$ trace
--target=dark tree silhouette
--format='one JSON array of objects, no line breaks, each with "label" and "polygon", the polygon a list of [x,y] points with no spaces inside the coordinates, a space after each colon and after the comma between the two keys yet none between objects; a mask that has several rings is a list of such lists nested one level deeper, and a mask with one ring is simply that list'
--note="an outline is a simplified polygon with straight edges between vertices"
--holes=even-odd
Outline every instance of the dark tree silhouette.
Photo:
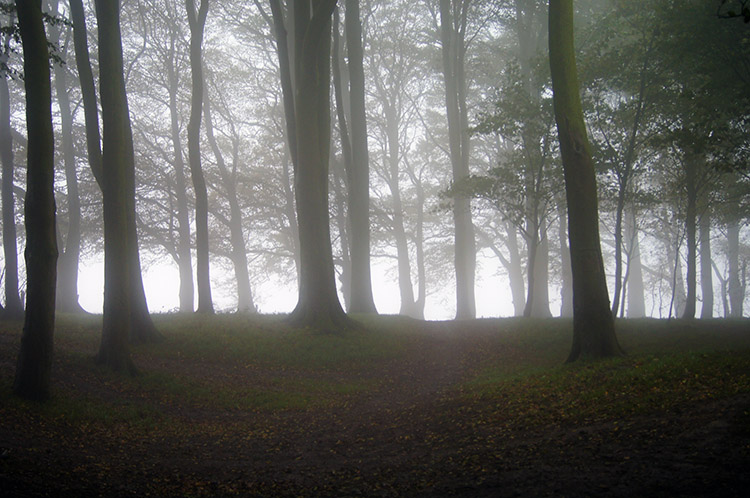
[{"label": "dark tree silhouette", "polygon": [[568,211],[569,235],[573,284],[574,328],[573,346],[567,361],[571,362],[581,358],[596,358],[619,355],[621,351],[616,338],[612,312],[610,308],[599,237],[597,195],[595,172],[583,116],[576,70],[573,34],[573,11],[572,0],[549,0],[549,52],[553,91],[554,109],[563,163]]},{"label": "dark tree silhouette", "polygon": [[[294,52],[291,66],[287,46],[284,13],[278,0],[270,0],[278,49],[288,129],[292,127],[289,118],[293,119],[293,132],[288,136],[292,157],[296,157],[295,180],[296,207],[299,226],[300,254],[299,301],[290,316],[290,322],[297,326],[304,326],[320,331],[336,331],[350,324],[337,296],[330,237],[328,199],[328,165],[330,150],[330,62],[332,13],[336,5],[336,0],[322,0],[310,3],[294,2],[289,4],[288,18],[293,26]],[[291,81],[291,67],[294,67],[294,82]]]},{"label": "dark tree silhouette", "polygon": [[186,0],[186,9],[191,33],[190,40],[190,59],[192,75],[192,86],[191,109],[188,127],[188,150],[190,171],[195,193],[196,207],[196,242],[198,303],[197,312],[214,313],[211,291],[210,278],[208,222],[208,200],[207,189],[201,165],[200,146],[200,132],[202,116],[202,102],[204,91],[204,85],[202,53],[202,41],[209,4],[209,0],[201,0],[197,13],[194,0]]},{"label": "dark tree silhouette", "polygon": [[54,143],[51,108],[51,91],[48,46],[42,18],[41,0],[17,0],[16,5],[24,55],[24,81],[26,93],[26,113],[28,140],[27,149],[27,190],[25,202],[26,242],[25,254],[27,273],[27,303],[23,330],[13,389],[16,394],[25,398],[40,400],[48,398],[50,393],[50,377],[52,364],[56,277],[57,245],[55,226],[54,173]]},{"label": "dark tree silhouette", "polygon": [[[6,300],[3,312],[6,318],[20,318],[24,311],[19,295],[17,236],[15,214],[14,183],[13,179],[14,171],[14,160],[12,134],[10,119],[10,96],[7,75],[3,74],[0,78],[0,159],[2,163],[2,216],[4,261],[5,265],[4,286]],[[9,59],[11,34],[5,34],[3,41],[3,48],[0,54],[0,64],[7,64]]]}]

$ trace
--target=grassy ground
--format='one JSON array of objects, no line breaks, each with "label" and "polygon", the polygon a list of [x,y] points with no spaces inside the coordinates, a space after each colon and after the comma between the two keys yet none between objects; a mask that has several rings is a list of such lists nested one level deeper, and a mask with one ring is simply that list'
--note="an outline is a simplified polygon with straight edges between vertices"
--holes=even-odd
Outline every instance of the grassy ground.
[{"label": "grassy ground", "polygon": [[141,374],[133,378],[114,374],[93,363],[99,342],[100,317],[59,316],[55,341],[54,398],[46,404],[27,403],[12,396],[10,390],[20,338],[20,322],[0,323],[0,488],[9,496],[54,496],[61,491],[83,496],[560,496],[628,496],[643,495],[742,496],[750,481],[745,471],[750,458],[750,321],[619,321],[618,337],[628,356],[619,359],[563,365],[572,338],[570,320],[479,320],[467,322],[421,322],[399,317],[358,317],[361,327],[341,335],[319,335],[287,328],[279,317],[219,316],[157,316],[156,323],[167,339],[162,344],[133,346],[132,355]]}]

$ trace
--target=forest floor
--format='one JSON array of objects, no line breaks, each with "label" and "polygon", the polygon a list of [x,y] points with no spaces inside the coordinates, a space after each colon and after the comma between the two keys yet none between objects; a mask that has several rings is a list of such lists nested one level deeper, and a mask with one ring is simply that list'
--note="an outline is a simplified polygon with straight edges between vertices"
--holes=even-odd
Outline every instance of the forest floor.
[{"label": "forest floor", "polygon": [[43,404],[21,401],[10,394],[22,324],[0,322],[0,496],[41,496],[383,496],[623,496],[746,496],[750,481],[750,321],[619,321],[618,337],[628,356],[613,360],[563,365],[572,335],[570,320],[482,320],[462,322],[421,322],[395,317],[361,318],[362,329],[339,335],[316,335],[303,330],[288,330],[278,317],[216,316],[156,317],[165,342],[133,347],[132,356],[141,374],[132,378],[109,372],[94,363],[101,317],[58,317],[52,400]]}]

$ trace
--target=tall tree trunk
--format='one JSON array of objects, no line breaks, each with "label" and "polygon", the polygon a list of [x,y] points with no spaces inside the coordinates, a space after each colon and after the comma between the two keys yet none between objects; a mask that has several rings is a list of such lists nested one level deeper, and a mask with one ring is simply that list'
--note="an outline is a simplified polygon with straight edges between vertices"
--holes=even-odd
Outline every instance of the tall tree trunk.
[{"label": "tall tree trunk", "polygon": [[536,261],[536,257],[539,246],[539,232],[533,221],[527,217],[527,227],[531,227],[532,230],[526,229],[527,255],[527,293],[525,305],[523,313],[523,317],[528,318],[532,316],[533,307],[535,299],[535,292],[537,288],[535,283]]},{"label": "tall tree trunk", "polygon": [[191,175],[195,193],[196,211],[195,219],[196,231],[196,242],[198,301],[197,313],[214,313],[211,291],[209,256],[208,211],[207,189],[201,165],[200,144],[200,134],[204,80],[203,76],[202,45],[206,18],[209,4],[209,0],[201,0],[198,12],[196,13],[194,0],[186,0],[186,6],[191,35],[190,40],[190,59],[192,78],[192,92],[190,117],[188,125],[188,152]]},{"label": "tall tree trunk", "polygon": [[[65,68],[59,65],[54,65],[56,99],[60,110],[61,137],[66,189],[68,229],[65,239],[64,251],[60,253],[58,260],[57,299],[57,309],[64,312],[83,312],[78,302],[78,275],[81,246],[81,210],[77,171],[73,138],[73,119],[67,85],[67,76]],[[61,39],[61,29],[56,26],[50,30],[50,37],[54,40],[60,40],[60,45],[65,45]],[[54,15],[57,15],[58,6],[56,1],[52,10]]]},{"label": "tall tree trunk", "polygon": [[178,76],[174,66],[174,49],[176,34],[172,34],[170,57],[167,62],[167,75],[169,86],[169,95],[171,134],[173,146],[175,181],[175,195],[177,202],[178,239],[177,248],[177,262],[180,281],[179,289],[180,312],[194,312],[194,291],[191,245],[190,223],[187,190],[179,121],[179,112],[177,106],[177,95],[179,88]]},{"label": "tall tree trunk", "polygon": [[[14,159],[11,126],[10,121],[10,98],[7,78],[3,75],[0,79],[0,159],[2,163],[2,210],[3,244],[5,269],[4,276],[4,285],[6,300],[3,313],[6,318],[19,318],[23,316],[24,308],[19,296],[17,236],[15,214],[14,183]],[[7,65],[10,51],[9,44],[10,35],[5,35],[3,41],[4,49],[0,55],[0,63]]]},{"label": "tall tree trunk", "polygon": [[24,398],[41,400],[49,398],[53,350],[57,247],[55,223],[54,179],[54,143],[51,108],[51,89],[47,42],[42,19],[41,1],[17,0],[16,5],[24,56],[24,79],[26,94],[26,118],[28,135],[27,152],[27,192],[25,203],[26,237],[27,301],[23,331],[13,387],[15,393]]},{"label": "tall tree trunk", "polygon": [[[129,277],[123,281],[128,285],[127,292],[130,297],[128,305],[130,316],[127,322],[130,340],[141,342],[154,342],[162,339],[150,316],[143,284],[138,245],[135,205],[135,162],[123,73],[119,20],[119,2],[111,1],[115,5],[102,6],[105,10],[105,21],[117,29],[117,39],[111,39],[112,33],[104,34],[105,43],[113,44],[105,47],[110,54],[117,55],[118,61],[107,60],[103,65],[119,72],[120,76],[107,74],[104,83],[100,80],[100,85],[104,84],[108,92],[108,112],[118,114],[118,105],[124,105],[124,118],[113,115],[108,118],[113,124],[112,141],[124,140],[128,142],[121,145],[126,156],[120,159],[127,162],[126,172],[129,177],[128,182],[132,184],[133,194],[125,197],[128,205],[124,208],[127,219],[126,227],[127,261],[124,265],[129,273]],[[95,88],[89,55],[84,11],[80,0],[70,0],[71,14],[73,23],[76,60],[81,86],[84,108],[88,160],[93,174],[104,195],[104,163]],[[106,254],[106,239],[105,242],[105,308],[107,299]],[[118,126],[125,126],[124,135],[119,135]],[[99,7],[102,2],[97,0],[97,21],[99,18]],[[104,122],[104,105],[102,101],[102,122]],[[121,119],[126,119],[124,124],[117,123]],[[113,150],[112,154],[116,157],[119,152]],[[121,97],[114,93],[122,91]],[[122,370],[122,364],[115,367]],[[101,24],[99,31],[101,41]],[[118,359],[116,363],[123,363]],[[102,67],[100,60],[100,72]]]},{"label": "tall tree trunk", "polygon": [[[328,169],[330,154],[330,75],[331,17],[336,4],[336,0],[322,0],[312,4],[305,2],[295,2],[293,11],[294,37],[294,65],[295,91],[293,105],[284,105],[294,109],[296,141],[296,158],[295,193],[300,246],[299,300],[289,319],[293,325],[309,327],[315,330],[333,332],[349,326],[350,322],[340,304],[336,289],[330,234],[328,202]],[[283,23],[279,2],[270,0],[276,26]],[[277,48],[280,44],[279,35],[283,30],[277,29]]]},{"label": "tall tree trunk", "polygon": [[70,0],[71,17],[73,26],[76,65],[79,77],[84,110],[87,150],[88,160],[93,174],[98,184],[102,188],[102,162],[101,139],[99,125],[98,109],[95,86],[90,60],[84,10],[82,0]]},{"label": "tall tree trunk", "polygon": [[335,221],[339,234],[339,238],[341,249],[341,259],[340,263],[341,271],[340,279],[341,283],[341,293],[343,297],[345,310],[350,311],[351,299],[352,271],[350,255],[350,247],[349,243],[350,237],[346,214],[346,191],[344,178],[346,174],[344,167],[339,161],[332,157],[331,161],[332,177],[332,183],[334,191],[333,199],[336,207],[335,214]]},{"label": "tall tree trunk", "polygon": [[697,255],[696,221],[697,217],[697,157],[691,155],[685,162],[686,172],[687,202],[685,225],[686,229],[687,257],[687,289],[686,304],[681,318],[691,319],[695,317],[697,296],[697,269],[696,267]]},{"label": "tall tree trunk", "polygon": [[[464,69],[465,43],[465,32],[470,0],[440,0],[440,13],[442,56],[449,135],[450,156],[454,183],[459,183],[469,175],[468,161],[469,155],[469,130],[466,105],[466,85]],[[453,214],[455,230],[455,263],[457,308],[456,319],[475,319],[476,311],[474,287],[476,260],[476,251],[473,225],[469,198],[460,194],[453,199]]]},{"label": "tall tree trunk", "polygon": [[700,265],[701,283],[702,305],[700,318],[704,319],[708,319],[713,317],[714,298],[711,257],[710,226],[710,214],[708,210],[704,209],[700,217],[699,226],[700,254]]},{"label": "tall tree trunk", "polygon": [[549,304],[549,240],[545,229],[543,229],[543,233],[537,248],[534,262],[535,266],[534,275],[534,287],[535,287],[532,307],[531,312],[532,317],[546,318],[552,316]]},{"label": "tall tree trunk", "polygon": [[626,240],[628,248],[628,272],[627,291],[627,317],[632,318],[640,318],[646,315],[643,278],[643,271],[640,253],[640,247],[635,212],[631,209],[627,216],[626,231]]},{"label": "tall tree trunk", "polygon": [[727,254],[729,271],[728,280],[728,290],[730,309],[729,317],[742,317],[743,313],[744,289],[740,277],[739,252],[739,241],[740,225],[737,220],[731,220],[727,227]]},{"label": "tall tree trunk", "polygon": [[610,307],[599,236],[596,178],[584,121],[577,80],[573,34],[573,9],[572,0],[549,0],[549,51],[553,90],[553,99],[564,172],[568,208],[570,248],[574,295],[574,318],[573,345],[567,361],[571,362],[581,358],[597,358],[620,355],[621,351],[615,333],[614,321]]},{"label": "tall tree trunk", "polygon": [[[333,68],[332,75],[337,119],[343,159],[343,174],[339,172],[340,168],[333,157],[333,181],[337,213],[336,220],[338,227],[342,253],[341,272],[342,292],[347,312],[351,312],[352,273],[350,239],[350,229],[351,223],[347,224],[347,217],[351,220],[351,206],[346,214],[345,197],[350,197],[352,165],[352,146],[347,124],[343,93],[342,67],[345,63],[340,49],[341,45],[339,11],[337,7],[334,12],[332,59]],[[349,195],[345,196],[344,191]]]},{"label": "tall tree trunk", "polygon": [[369,181],[369,166],[365,102],[365,87],[363,61],[362,30],[360,19],[359,4],[360,0],[346,0],[345,35],[346,35],[350,85],[351,133],[352,157],[349,173],[349,213],[351,236],[351,260],[352,270],[351,293],[351,313],[377,313],[372,292],[370,261]]},{"label": "tall tree trunk", "polygon": [[573,295],[571,266],[570,253],[567,242],[567,216],[563,202],[558,202],[558,214],[559,218],[558,231],[560,245],[561,259],[561,302],[560,317],[573,317]]},{"label": "tall tree trunk", "polygon": [[283,210],[289,226],[290,232],[289,236],[292,249],[296,272],[295,275],[299,281],[300,272],[300,262],[299,231],[295,207],[295,197],[293,189],[293,181],[290,169],[294,172],[295,166],[290,160],[290,156],[285,156],[282,167],[282,188],[285,202]]},{"label": "tall tree trunk", "polygon": [[514,315],[518,317],[523,316],[526,303],[525,298],[525,287],[520,254],[518,250],[517,235],[516,227],[510,222],[506,222],[507,244],[509,254],[509,268],[508,266],[509,281],[514,309]]},{"label": "tall tree trunk", "polygon": [[417,195],[417,215],[415,233],[415,241],[414,241],[416,253],[418,294],[415,303],[413,314],[414,318],[424,319],[424,312],[426,301],[426,270],[424,244],[424,216],[425,196],[424,189],[419,179],[413,178],[413,180]]},{"label": "tall tree trunk", "polygon": [[398,281],[401,301],[400,314],[414,317],[416,307],[411,272],[411,265],[404,219],[404,209],[401,197],[399,177],[400,171],[400,162],[399,121],[398,114],[391,102],[384,102],[384,111],[386,123],[386,131],[388,143],[387,157],[388,165],[388,185],[391,193],[393,208],[393,232],[397,253]]},{"label": "tall tree trunk", "polygon": [[230,174],[222,154],[214,137],[210,101],[206,95],[204,102],[205,125],[208,140],[214,154],[230,207],[230,240],[232,248],[232,259],[237,284],[238,312],[255,312],[256,308],[253,299],[250,282],[248,267],[247,252],[242,225],[242,214],[236,190],[237,180],[236,174],[239,151],[239,139],[234,137],[233,170]]},{"label": "tall tree trunk", "polygon": [[615,216],[614,245],[615,249],[614,259],[615,263],[614,290],[612,302],[612,312],[613,316],[617,316],[620,304],[623,281],[623,220],[626,190],[623,184],[627,182],[627,174],[625,178],[620,180],[620,184],[617,196],[617,202]]},{"label": "tall tree trunk", "polygon": [[104,221],[105,277],[103,330],[98,361],[117,371],[136,372],[129,354],[128,340],[143,342],[161,339],[149,315],[143,286],[138,248],[135,207],[135,163],[133,143],[123,71],[123,61],[119,21],[120,3],[107,0],[96,0],[99,42],[100,87],[102,106],[103,140],[102,162],[104,166],[102,181]]}]

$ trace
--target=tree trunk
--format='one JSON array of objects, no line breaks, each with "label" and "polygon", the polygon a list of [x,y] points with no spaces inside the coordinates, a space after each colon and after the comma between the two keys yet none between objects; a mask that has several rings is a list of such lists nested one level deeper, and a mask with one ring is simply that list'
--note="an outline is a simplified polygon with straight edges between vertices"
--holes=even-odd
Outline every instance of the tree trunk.
[{"label": "tree trunk", "polygon": [[393,233],[397,252],[398,280],[401,301],[400,314],[414,317],[416,308],[413,286],[411,275],[411,265],[405,226],[404,225],[404,210],[401,197],[399,177],[400,165],[399,121],[398,114],[391,102],[383,102],[386,125],[386,131],[388,143],[387,159],[389,168],[388,185],[391,192],[393,208]]},{"label": "tree trunk", "polygon": [[[330,154],[330,75],[331,17],[336,4],[336,0],[324,0],[311,4],[300,2],[294,4],[294,74],[295,80],[294,111],[297,165],[295,179],[295,192],[300,248],[299,300],[289,318],[294,326],[308,327],[320,332],[335,332],[347,327],[350,323],[339,302],[336,287],[331,245],[328,203],[328,166]],[[275,23],[284,22],[274,11]]]},{"label": "tree trunk", "polygon": [[200,145],[200,134],[204,80],[203,76],[202,45],[205,23],[209,4],[209,0],[201,0],[198,13],[196,13],[194,0],[186,0],[187,15],[190,27],[190,59],[192,79],[192,92],[190,117],[188,125],[188,153],[191,176],[195,194],[196,210],[195,220],[196,230],[196,251],[197,263],[196,278],[198,289],[198,304],[197,313],[214,313],[211,291],[209,255],[208,214],[208,203],[207,190],[201,164]]},{"label": "tree trunk", "polygon": [[535,254],[534,287],[535,287],[532,307],[531,312],[531,317],[547,318],[552,316],[549,304],[549,240],[545,229]]},{"label": "tree trunk", "polygon": [[[342,253],[341,270],[342,292],[347,312],[351,312],[352,272],[350,240],[350,229],[351,223],[347,223],[347,216],[351,220],[351,209],[346,213],[345,200],[345,192],[351,192],[352,156],[352,147],[347,124],[343,93],[342,68],[345,63],[340,49],[341,43],[339,24],[339,10],[337,7],[334,12],[332,59],[333,68],[332,79],[334,87],[334,96],[343,160],[343,168],[340,168],[333,157],[333,174],[334,196],[337,207],[336,221],[338,228]],[[342,175],[340,169],[344,170]]]},{"label": "tree trunk", "polygon": [[[23,317],[24,309],[19,294],[17,237],[15,215],[14,182],[14,159],[11,126],[10,121],[10,98],[7,78],[3,76],[0,80],[0,159],[2,163],[2,210],[3,244],[5,269],[4,276],[5,280],[4,284],[6,300],[3,316],[10,319],[17,319]],[[7,64],[8,60],[10,35],[4,35],[4,43],[5,48],[0,55],[0,63]]]},{"label": "tree trunk", "polygon": [[175,54],[174,47],[176,34],[172,34],[170,57],[167,62],[167,76],[169,84],[169,95],[171,130],[174,160],[175,182],[175,195],[177,202],[178,239],[177,246],[177,262],[180,281],[179,290],[180,312],[194,312],[194,291],[191,245],[190,223],[186,182],[184,168],[184,164],[179,122],[179,112],[177,106],[177,95],[179,88],[178,76],[174,66],[174,58]]},{"label": "tree trunk", "polygon": [[25,255],[27,272],[27,301],[24,324],[13,389],[16,394],[27,399],[43,400],[49,398],[53,350],[57,247],[55,223],[54,178],[54,143],[51,108],[51,91],[47,41],[42,20],[41,1],[27,1],[17,0],[16,5],[24,56],[24,79],[26,94],[26,118],[28,134],[27,153],[27,192],[25,203],[26,243]]},{"label": "tree trunk", "polygon": [[[62,150],[66,188],[68,230],[65,239],[64,251],[60,253],[58,260],[57,301],[57,310],[64,312],[83,312],[78,302],[78,275],[81,245],[81,210],[78,183],[78,177],[73,139],[73,119],[67,85],[67,76],[66,71],[62,66],[55,64],[54,68],[55,74],[55,88],[60,114]],[[50,29],[50,38],[58,41],[62,47],[66,44],[60,39],[61,34],[58,26]],[[57,3],[53,9],[53,13],[57,15]]]},{"label": "tree trunk", "polygon": [[87,150],[88,160],[93,174],[98,184],[102,188],[102,162],[101,139],[99,125],[98,109],[95,86],[90,62],[85,15],[81,0],[70,0],[71,17],[73,25],[76,66],[78,71],[84,110]]},{"label": "tree trunk", "polygon": [[[145,305],[145,296],[142,285],[137,285],[141,275],[135,221],[135,179],[133,146],[123,72],[123,63],[119,19],[120,3],[107,0],[96,0],[99,41],[99,55],[103,132],[103,149],[102,162],[105,166],[102,181],[104,216],[105,279],[103,329],[98,361],[116,371],[124,371],[134,374],[135,368],[130,358],[128,339],[138,340],[144,338],[139,321],[143,319],[141,303]],[[147,323],[153,327],[145,307]]]},{"label": "tree trunk", "polygon": [[687,289],[686,304],[681,318],[691,319],[695,318],[697,295],[697,270],[696,266],[697,256],[696,225],[697,213],[697,157],[691,155],[685,162],[686,172],[687,202],[685,223],[686,231],[687,255]]},{"label": "tree trunk", "polygon": [[714,298],[711,257],[710,226],[710,214],[706,208],[700,216],[699,229],[700,251],[700,265],[701,283],[702,305],[700,318],[704,319],[709,319],[713,317]]},{"label": "tree trunk", "polygon": [[345,34],[346,36],[350,83],[351,134],[352,155],[351,168],[349,172],[349,215],[351,235],[351,260],[352,270],[350,311],[354,313],[377,313],[372,291],[370,260],[369,179],[369,166],[365,102],[365,87],[363,61],[362,32],[359,8],[359,0],[346,0]]},{"label": "tree trunk", "polygon": [[510,287],[514,309],[514,315],[518,317],[523,316],[525,305],[525,287],[520,254],[518,250],[517,236],[516,227],[510,222],[506,222],[507,239],[507,243],[509,254],[509,266],[508,270]]},{"label": "tree trunk", "polygon": [[730,309],[729,316],[737,318],[742,317],[743,313],[744,289],[740,277],[739,252],[739,238],[740,226],[738,220],[731,220],[727,227],[727,254],[729,271],[728,280],[728,290]]},{"label": "tree trunk", "polygon": [[523,313],[523,317],[528,318],[532,316],[533,306],[535,299],[535,292],[537,288],[535,284],[536,258],[539,246],[539,240],[538,229],[531,220],[526,218],[533,230],[533,232],[527,229],[527,235],[526,239],[527,243],[527,292],[526,301]]},{"label": "tree trunk", "polygon": [[561,304],[560,317],[573,317],[572,280],[570,254],[567,242],[567,216],[564,204],[559,201],[558,206],[559,223],[558,226],[561,257]]},{"label": "tree trunk", "polygon": [[596,177],[583,117],[577,80],[573,34],[573,11],[572,0],[549,0],[549,51],[553,90],[553,99],[564,172],[569,224],[569,235],[574,296],[574,318],[573,345],[567,361],[571,362],[581,358],[600,358],[622,354],[615,334],[614,321],[610,308],[599,236]]},{"label": "tree trunk", "polygon": [[[615,263],[614,292],[612,302],[612,312],[613,316],[617,316],[620,304],[623,281],[623,263],[622,259],[623,245],[623,220],[625,204],[625,186],[621,184],[618,192],[615,219],[614,241],[615,253],[614,257]],[[627,183],[627,179],[623,179],[620,183]]]},{"label": "tree trunk", "polygon": [[424,319],[424,312],[426,301],[426,270],[424,246],[424,216],[425,196],[424,189],[421,183],[414,177],[414,183],[417,195],[417,214],[414,245],[415,244],[417,268],[417,280],[418,294],[413,312],[414,318],[420,319]]},{"label": "tree trunk", "polygon": [[[470,0],[440,0],[440,14],[442,57],[449,135],[450,156],[454,183],[459,183],[469,175],[468,160],[470,143],[466,104],[466,85],[464,69],[464,60],[465,48],[464,37]],[[455,230],[455,261],[457,309],[456,319],[471,319],[476,317],[474,286],[476,261],[476,251],[470,203],[470,199],[464,195],[458,194],[453,200],[453,214]]]},{"label": "tree trunk", "polygon": [[214,137],[210,103],[207,95],[204,100],[205,126],[208,140],[214,154],[230,207],[230,240],[232,248],[232,259],[237,284],[238,312],[255,312],[256,308],[253,299],[250,282],[248,267],[247,252],[242,225],[242,214],[236,190],[237,180],[236,172],[237,168],[239,139],[235,136],[234,147],[234,166],[231,175],[227,167],[222,154]]},{"label": "tree trunk", "polygon": [[340,263],[341,271],[340,277],[341,285],[341,293],[343,297],[345,311],[350,312],[351,298],[352,270],[350,256],[350,247],[349,243],[350,237],[346,214],[346,189],[344,177],[346,173],[342,164],[332,157],[331,161],[333,193],[334,202],[336,207],[335,212],[335,221],[338,230],[341,249],[341,259]]},{"label": "tree trunk", "polygon": [[628,259],[627,303],[627,317],[632,318],[640,318],[646,315],[643,278],[643,271],[640,253],[640,247],[636,222],[636,217],[634,211],[630,210],[626,227],[626,236],[629,256]]}]

